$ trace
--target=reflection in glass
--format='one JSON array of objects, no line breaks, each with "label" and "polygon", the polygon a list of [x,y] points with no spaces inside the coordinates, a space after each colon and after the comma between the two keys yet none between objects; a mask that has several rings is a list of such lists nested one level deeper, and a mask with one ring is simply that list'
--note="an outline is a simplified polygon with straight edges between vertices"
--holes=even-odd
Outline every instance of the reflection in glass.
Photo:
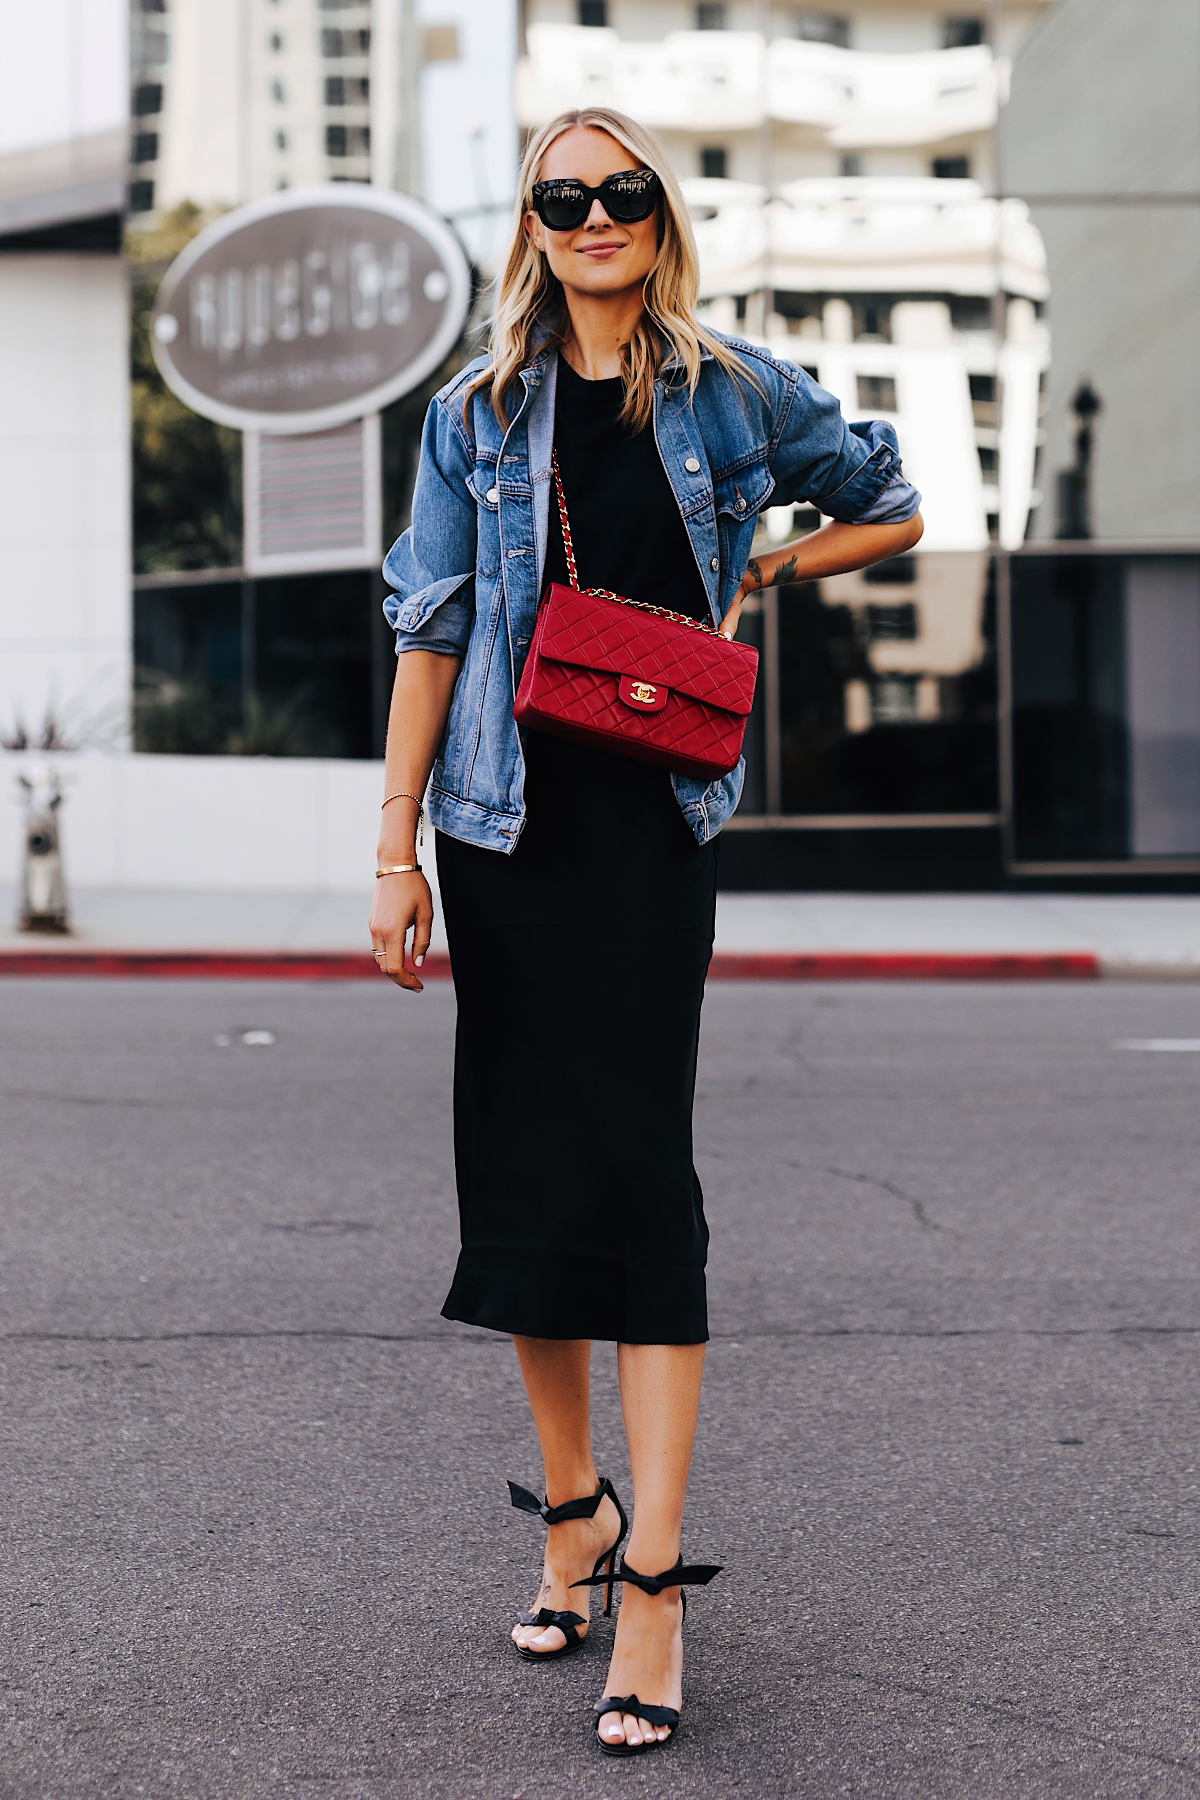
[{"label": "reflection in glass", "polygon": [[1099,862],[1200,855],[1200,559],[1165,556],[1020,556],[1011,564],[1013,739],[1015,847],[1017,863]]},{"label": "reflection in glass", "polygon": [[864,571],[778,590],[780,797],[783,813],[875,815],[994,812],[997,804],[996,684],[994,579],[988,555],[917,555]]}]

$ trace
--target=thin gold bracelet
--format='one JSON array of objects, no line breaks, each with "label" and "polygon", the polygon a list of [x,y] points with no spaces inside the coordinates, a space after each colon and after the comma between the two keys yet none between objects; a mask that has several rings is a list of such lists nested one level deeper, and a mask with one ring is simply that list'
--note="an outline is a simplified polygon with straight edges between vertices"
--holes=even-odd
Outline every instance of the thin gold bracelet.
[{"label": "thin gold bracelet", "polygon": [[413,799],[418,808],[419,842],[423,847],[424,837],[424,817],[425,811],[422,801],[414,794],[404,791],[398,791],[386,797],[381,806],[381,812],[389,803],[398,798],[408,798]]},{"label": "thin gold bracelet", "polygon": [[418,861],[410,864],[400,865],[376,869],[375,878],[378,879],[388,875],[400,874],[414,872],[422,872]]}]

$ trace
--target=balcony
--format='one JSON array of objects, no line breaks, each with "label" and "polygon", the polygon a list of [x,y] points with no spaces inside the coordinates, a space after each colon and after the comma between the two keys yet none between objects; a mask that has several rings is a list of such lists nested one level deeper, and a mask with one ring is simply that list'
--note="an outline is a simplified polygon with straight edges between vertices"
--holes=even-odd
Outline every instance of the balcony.
[{"label": "balcony", "polygon": [[768,43],[759,32],[673,32],[657,43],[625,43],[613,29],[541,23],[528,28],[529,55],[518,64],[517,105],[520,124],[535,128],[568,107],[613,106],[653,128],[702,132],[754,129],[769,119],[815,128],[833,149],[923,145],[990,129],[1007,95],[1008,65],[984,46],[911,54],[872,54],[809,41],[781,39]]}]

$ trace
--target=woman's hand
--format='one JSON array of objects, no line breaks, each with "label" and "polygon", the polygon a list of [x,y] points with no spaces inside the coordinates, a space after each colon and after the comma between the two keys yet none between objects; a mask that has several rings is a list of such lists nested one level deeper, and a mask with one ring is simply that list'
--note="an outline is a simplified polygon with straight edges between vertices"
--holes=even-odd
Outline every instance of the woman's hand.
[{"label": "woman's hand", "polygon": [[430,886],[422,873],[399,874],[377,878],[369,925],[377,966],[397,985],[415,992],[423,992],[423,985],[413,969],[405,965],[405,946],[409,930],[414,931],[411,949],[413,965],[419,968],[429,947],[434,911]]}]

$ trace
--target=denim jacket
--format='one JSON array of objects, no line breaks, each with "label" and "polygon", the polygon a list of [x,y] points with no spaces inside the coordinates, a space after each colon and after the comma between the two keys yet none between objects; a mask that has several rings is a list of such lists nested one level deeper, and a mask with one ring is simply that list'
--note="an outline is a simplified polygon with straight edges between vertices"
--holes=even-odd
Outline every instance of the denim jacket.
[{"label": "denim jacket", "polygon": [[[383,605],[400,654],[417,648],[463,658],[427,801],[432,824],[467,843],[506,852],[514,850],[524,824],[524,756],[512,706],[537,615],[547,551],[557,354],[545,345],[520,374],[524,392],[505,431],[492,413],[486,391],[474,395],[463,418],[463,392],[488,359],[473,360],[432,400],[426,417],[409,527],[394,545],[382,566],[392,593]],[[750,556],[757,515],[766,506],[812,501],[827,516],[849,523],[905,521],[917,511],[921,498],[903,477],[894,429],[883,421],[845,423],[835,399],[796,366],[778,361],[753,344],[729,338],[759,385],[731,377],[706,350],[694,399],[677,360],[665,364],[655,385],[653,428],[662,463],[687,530],[716,625],[728,609]],[[673,772],[676,798],[699,843],[708,841],[730,818],[741,794],[744,762],[713,782]]]}]

